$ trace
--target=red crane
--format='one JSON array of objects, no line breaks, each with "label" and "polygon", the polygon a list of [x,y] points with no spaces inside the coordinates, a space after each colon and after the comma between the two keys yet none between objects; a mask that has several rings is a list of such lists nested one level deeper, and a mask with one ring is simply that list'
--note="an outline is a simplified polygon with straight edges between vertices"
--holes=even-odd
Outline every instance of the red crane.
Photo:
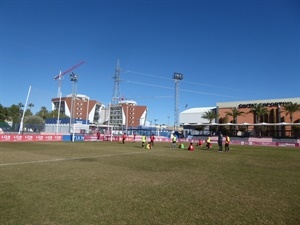
[{"label": "red crane", "polygon": [[84,63],[86,62],[82,61],[81,62],[75,65],[69,69],[62,73],[61,73],[53,78],[55,79],[55,80],[62,77],[62,76],[71,71],[78,67]]},{"label": "red crane", "polygon": [[84,63],[86,62],[82,61],[81,62],[75,65],[69,69],[63,72],[64,73],[59,72],[61,73],[54,77],[55,80],[59,79],[58,80],[58,97],[60,97],[61,91],[61,80],[62,76],[69,72],[70,72]]}]

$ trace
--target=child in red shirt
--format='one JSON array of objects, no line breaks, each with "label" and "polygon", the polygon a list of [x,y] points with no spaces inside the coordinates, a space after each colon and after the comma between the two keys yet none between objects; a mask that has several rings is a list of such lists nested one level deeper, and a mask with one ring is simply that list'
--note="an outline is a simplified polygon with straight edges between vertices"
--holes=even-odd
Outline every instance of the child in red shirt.
[{"label": "child in red shirt", "polygon": [[193,143],[190,143],[189,147],[188,148],[189,151],[193,151],[194,149]]}]

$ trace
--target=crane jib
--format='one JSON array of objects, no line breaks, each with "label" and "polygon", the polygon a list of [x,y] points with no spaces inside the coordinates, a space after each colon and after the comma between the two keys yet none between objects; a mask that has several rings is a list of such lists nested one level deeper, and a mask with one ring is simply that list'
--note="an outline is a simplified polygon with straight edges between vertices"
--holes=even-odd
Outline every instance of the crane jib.
[{"label": "crane jib", "polygon": [[69,69],[58,75],[54,77],[55,80],[61,77],[65,74],[73,70],[84,63],[86,62],[82,61],[81,62],[77,64]]}]

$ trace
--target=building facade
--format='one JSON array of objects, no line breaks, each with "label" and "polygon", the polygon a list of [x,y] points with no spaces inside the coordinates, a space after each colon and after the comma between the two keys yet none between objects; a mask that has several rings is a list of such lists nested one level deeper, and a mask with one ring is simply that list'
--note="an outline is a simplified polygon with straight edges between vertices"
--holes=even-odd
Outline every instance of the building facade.
[{"label": "building facade", "polygon": [[123,100],[121,101],[120,101],[116,104],[109,106],[109,112],[110,117],[109,120],[109,124],[117,128],[132,128],[145,125],[147,117],[147,107],[145,106],[139,106],[135,101],[129,100]]},{"label": "building facade", "polygon": [[52,110],[57,110],[69,117],[73,120],[81,120],[85,121],[86,124],[94,123],[99,124],[97,123],[101,123],[101,111],[103,110],[104,106],[99,102],[95,100],[90,99],[87,95],[77,94],[76,97],[72,98],[72,95],[67,95],[66,97],[58,98],[53,98],[52,101]]},{"label": "building facade", "polygon": [[[202,116],[205,111],[210,110],[215,110],[217,116],[214,123],[216,129],[226,129],[235,134],[242,133],[257,135],[258,132],[268,136],[278,136],[276,137],[292,136],[293,130],[296,126],[294,125],[300,125],[300,112],[299,110],[293,113],[293,119],[291,122],[291,116],[284,108],[285,105],[291,103],[300,105],[300,98],[285,98],[283,99],[251,100],[250,101],[220,102],[216,103],[216,107],[214,109],[210,108],[196,108],[183,111],[180,116],[182,125],[187,129],[194,129],[200,126],[207,125],[208,121],[203,122]],[[258,117],[255,113],[251,112],[254,107],[260,103],[268,112],[263,115]],[[233,114],[233,110],[237,111],[241,114],[235,118],[228,115]],[[193,114],[189,115],[191,111]]]},{"label": "building facade", "polygon": [[[251,124],[260,122],[271,123],[279,123],[284,122],[291,123],[295,123],[299,122],[300,116],[300,111],[295,112],[293,121],[290,120],[290,115],[284,110],[284,106],[289,103],[295,103],[300,105],[300,98],[286,98],[284,99],[277,99],[259,100],[243,101],[229,102],[217,103],[217,112],[219,116],[217,123],[223,122],[230,123],[239,123],[237,124],[246,123],[251,123]],[[262,118],[258,118],[252,113],[250,113],[251,109],[258,104],[260,104],[267,109],[268,113],[261,117]],[[237,117],[235,122],[232,118],[228,118],[227,113],[232,111],[234,108],[243,113],[242,115]]]}]

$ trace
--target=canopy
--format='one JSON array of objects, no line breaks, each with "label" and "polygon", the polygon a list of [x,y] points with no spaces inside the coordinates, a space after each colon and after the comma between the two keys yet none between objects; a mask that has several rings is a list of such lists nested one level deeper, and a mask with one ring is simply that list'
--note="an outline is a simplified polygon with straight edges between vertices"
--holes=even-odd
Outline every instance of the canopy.
[{"label": "canopy", "polygon": [[284,122],[278,123],[267,123],[264,122],[260,123],[237,123],[239,124],[233,123],[185,123],[181,125],[186,126],[263,126],[261,125],[266,126],[300,126],[300,123],[288,123]]}]

